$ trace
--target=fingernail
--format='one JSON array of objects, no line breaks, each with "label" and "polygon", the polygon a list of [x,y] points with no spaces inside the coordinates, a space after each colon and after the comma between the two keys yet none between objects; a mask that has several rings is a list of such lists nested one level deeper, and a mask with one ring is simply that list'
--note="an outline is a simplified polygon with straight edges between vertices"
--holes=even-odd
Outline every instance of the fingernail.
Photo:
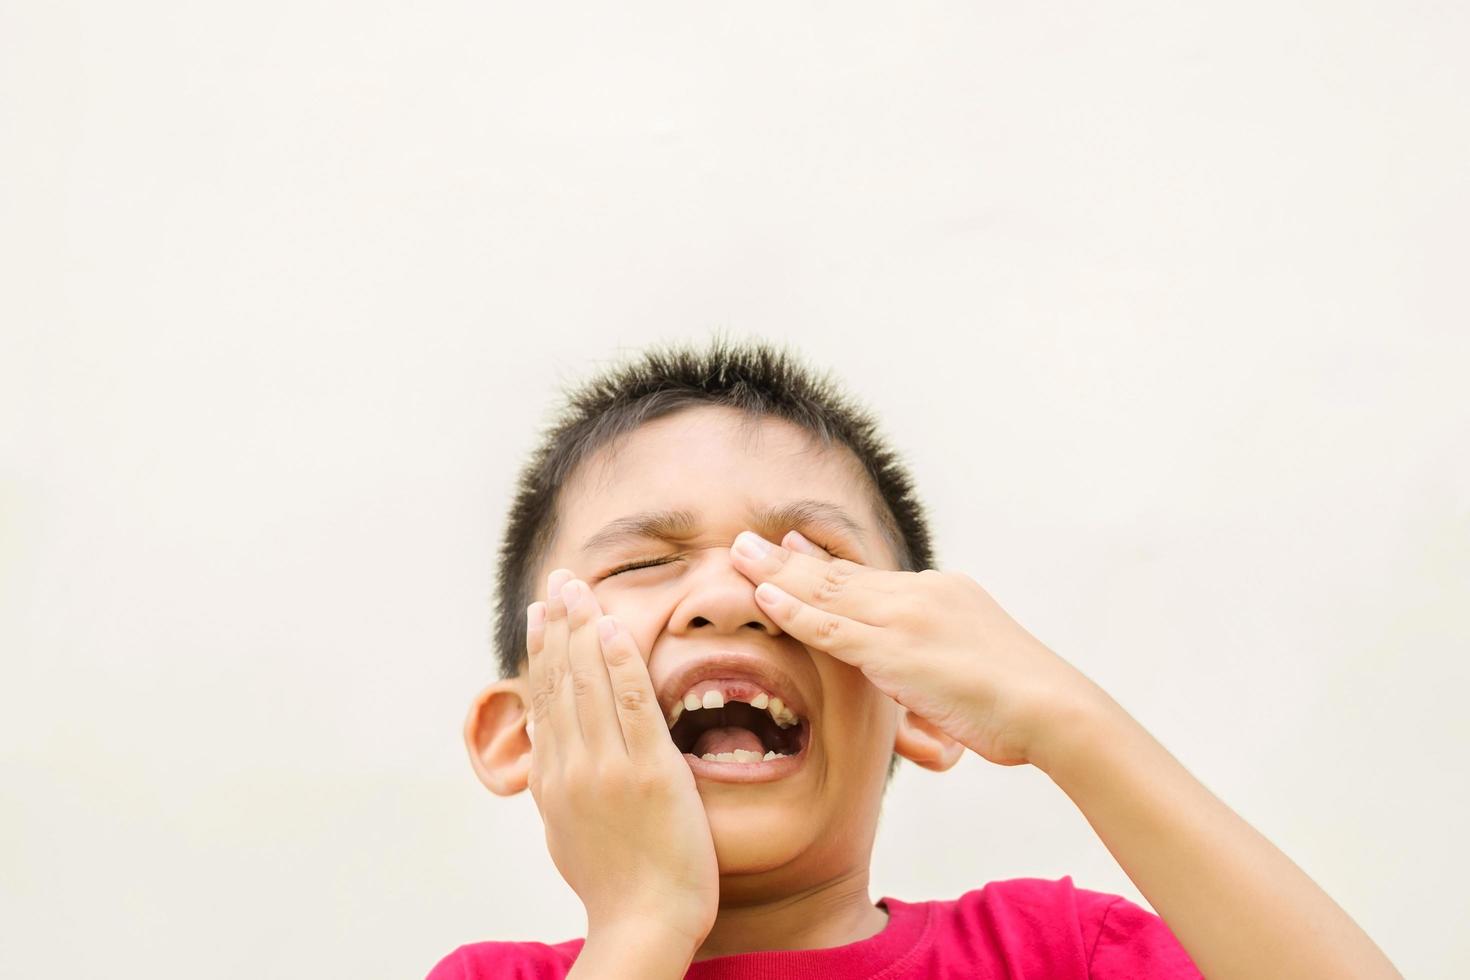
[{"label": "fingernail", "polygon": [[606,643],[611,641],[616,634],[617,628],[615,620],[610,616],[604,616],[598,620],[597,627],[599,636],[602,642]]},{"label": "fingernail", "polygon": [[527,626],[530,631],[537,631],[544,628],[546,611],[544,603],[539,602],[535,602],[528,607],[527,614]]},{"label": "fingernail", "polygon": [[562,586],[559,595],[569,611],[576,607],[583,595],[581,583],[574,579]]},{"label": "fingernail", "polygon": [[771,550],[770,544],[753,532],[743,531],[738,535],[734,546],[737,552],[751,559],[759,559],[765,557]]},{"label": "fingernail", "polygon": [[794,550],[809,554],[815,554],[815,546],[798,531],[793,529],[787,534],[783,540],[783,544]]},{"label": "fingernail", "polygon": [[561,588],[569,580],[574,577],[570,571],[565,569],[557,569],[548,576],[547,586],[548,590],[547,594],[549,598],[558,598]]}]

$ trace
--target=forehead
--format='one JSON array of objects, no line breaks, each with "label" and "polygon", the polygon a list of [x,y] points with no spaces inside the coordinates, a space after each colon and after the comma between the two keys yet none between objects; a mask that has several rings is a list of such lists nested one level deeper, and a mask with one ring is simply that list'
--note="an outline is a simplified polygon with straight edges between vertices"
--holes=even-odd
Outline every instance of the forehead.
[{"label": "forehead", "polygon": [[[724,406],[698,406],[651,421],[589,457],[562,489],[557,552],[576,553],[610,523],[637,513],[668,510],[688,512],[695,520],[690,532],[737,532],[760,510],[797,501],[819,501],[836,505],[857,528],[848,528],[848,539],[861,542],[878,538],[866,476],[854,454],[840,443],[824,448],[816,438],[795,424],[769,417],[754,418]],[[824,508],[810,506],[786,516],[819,514]],[[828,513],[829,523],[841,526],[843,515]]]}]

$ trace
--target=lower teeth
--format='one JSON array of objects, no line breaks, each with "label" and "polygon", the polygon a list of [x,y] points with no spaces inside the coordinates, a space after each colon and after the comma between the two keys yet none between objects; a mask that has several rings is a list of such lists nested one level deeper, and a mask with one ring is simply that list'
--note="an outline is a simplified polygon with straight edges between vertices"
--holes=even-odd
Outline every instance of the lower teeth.
[{"label": "lower teeth", "polygon": [[788,755],[771,750],[766,752],[763,756],[759,753],[751,750],[738,749],[731,752],[713,753],[706,753],[699,757],[706,761],[737,762],[746,763],[757,762],[789,757]]}]

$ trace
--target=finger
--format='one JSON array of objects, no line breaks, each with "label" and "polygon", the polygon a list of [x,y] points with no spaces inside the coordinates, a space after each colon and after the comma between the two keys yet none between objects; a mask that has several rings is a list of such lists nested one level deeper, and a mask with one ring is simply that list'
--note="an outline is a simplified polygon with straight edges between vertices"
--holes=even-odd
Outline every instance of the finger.
[{"label": "finger", "polygon": [[843,558],[828,557],[824,559],[772,544],[750,531],[743,531],[730,550],[738,569],[755,583],[772,582],[785,592],[807,603],[847,618],[873,625],[882,625],[893,621],[900,611],[900,601],[895,593],[903,587],[896,577],[913,574],[872,568]]},{"label": "finger", "polygon": [[602,613],[598,602],[585,582],[573,578],[563,587],[561,595],[569,605],[567,616],[570,683],[583,740],[588,750],[595,755],[607,754],[613,748],[620,756],[625,751],[613,701],[612,688],[601,650],[595,622]]},{"label": "finger", "polygon": [[636,763],[651,763],[657,761],[671,743],[668,727],[658,700],[643,656],[631,634],[611,616],[602,616],[598,622],[602,653],[611,683],[612,699],[628,755]]},{"label": "finger", "polygon": [[541,686],[536,690],[537,728],[545,735],[548,730],[556,745],[554,754],[559,758],[575,752],[582,739],[571,684],[567,639],[566,606],[559,594],[562,585],[573,577],[567,569],[556,569],[548,577],[547,617],[544,628],[543,671]]},{"label": "finger", "polygon": [[798,531],[792,528],[782,540],[781,545],[791,550],[822,559],[829,559],[833,557],[830,553],[805,537]]},{"label": "finger", "polygon": [[880,646],[881,635],[884,628],[843,616],[837,613],[805,603],[771,583],[767,582],[756,587],[755,594],[758,602],[780,628],[810,648],[823,651],[844,662],[862,669],[871,663]]},{"label": "finger", "polygon": [[[527,666],[530,690],[534,692],[540,688],[542,671],[542,660],[541,656],[544,646],[544,640],[546,605],[545,601],[535,601],[528,606],[526,612],[526,642]],[[538,758],[534,733],[534,706],[528,706],[526,721],[527,738],[532,741],[533,761]]]}]

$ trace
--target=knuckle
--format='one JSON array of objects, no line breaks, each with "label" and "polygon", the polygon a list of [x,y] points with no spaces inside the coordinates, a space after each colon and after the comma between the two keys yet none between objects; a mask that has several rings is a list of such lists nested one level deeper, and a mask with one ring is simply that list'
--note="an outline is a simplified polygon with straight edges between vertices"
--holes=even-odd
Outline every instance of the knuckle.
[{"label": "knuckle", "polygon": [[637,713],[643,711],[648,706],[650,699],[646,692],[638,688],[625,688],[619,690],[616,695],[617,705],[624,711],[631,713]]},{"label": "knuckle", "polygon": [[817,584],[815,597],[819,600],[831,600],[842,594],[853,573],[852,563],[846,563],[844,568],[844,560],[837,560],[827,564],[821,579]]},{"label": "knuckle", "polygon": [[925,601],[923,597],[909,594],[894,594],[884,598],[882,616],[887,623],[904,626],[911,626],[921,620]]},{"label": "knuckle", "polygon": [[664,783],[663,773],[658,769],[650,766],[638,765],[633,767],[629,777],[630,786],[637,795],[644,798],[656,795],[662,790]]},{"label": "knuckle", "polygon": [[588,672],[581,670],[573,670],[571,676],[571,683],[574,696],[579,700],[591,698],[596,692],[596,686],[592,677]]},{"label": "knuckle", "polygon": [[547,686],[543,686],[532,692],[532,701],[533,717],[538,720],[544,720],[549,713],[554,697],[554,690]]},{"label": "knuckle", "polygon": [[919,579],[926,587],[918,592],[923,600],[936,600],[949,592],[956,584],[954,576],[950,573],[934,569],[926,569],[918,573]]},{"label": "knuckle", "polygon": [[632,655],[631,651],[623,644],[615,641],[604,648],[605,659],[610,666],[617,668],[625,666],[630,662]]},{"label": "knuckle", "polygon": [[940,592],[954,587],[956,583],[954,575],[951,573],[934,569],[925,569],[919,573],[919,578],[931,591]]},{"label": "knuckle", "polygon": [[826,643],[831,643],[837,640],[841,632],[841,622],[837,617],[827,616],[822,616],[816,624],[816,632],[819,638]]},{"label": "knuckle", "polygon": [[565,786],[572,789],[594,789],[593,780],[597,773],[596,768],[588,765],[585,760],[578,758],[568,758],[562,765],[561,777]]}]

